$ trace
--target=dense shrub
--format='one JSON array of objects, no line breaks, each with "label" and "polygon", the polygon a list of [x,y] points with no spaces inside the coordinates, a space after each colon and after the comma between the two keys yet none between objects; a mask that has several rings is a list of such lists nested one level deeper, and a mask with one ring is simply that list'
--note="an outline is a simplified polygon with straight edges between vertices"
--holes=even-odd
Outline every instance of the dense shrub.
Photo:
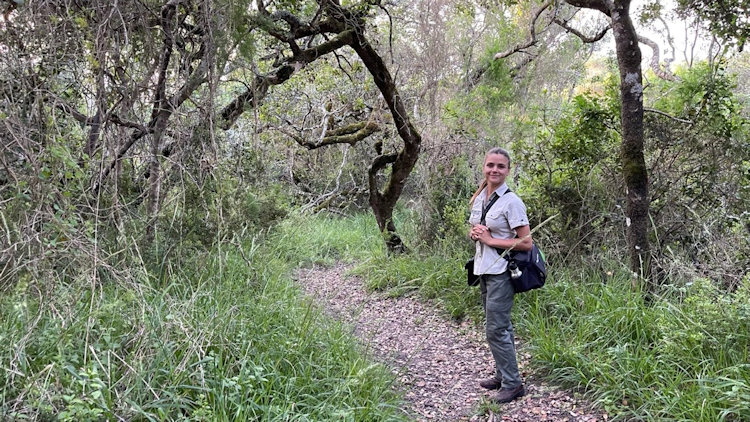
[{"label": "dense shrub", "polygon": [[[660,112],[646,112],[644,122],[644,151],[649,171],[651,203],[651,239],[657,278],[663,283],[680,282],[700,273],[721,282],[730,289],[735,288],[750,265],[750,215],[745,207],[750,198],[750,164],[749,124],[739,101],[733,94],[734,79],[724,72],[722,62],[713,66],[703,63],[678,72],[682,79],[676,82],[658,80],[644,92],[646,105]],[[540,127],[534,140],[514,143],[514,154],[520,162],[520,192],[529,209],[533,227],[551,216],[557,216],[537,238],[549,237],[553,257],[593,257],[606,252],[603,248],[624,251],[625,193],[619,170],[619,112],[617,79],[608,78],[601,94],[587,93],[576,96],[564,109],[554,124]]]}]

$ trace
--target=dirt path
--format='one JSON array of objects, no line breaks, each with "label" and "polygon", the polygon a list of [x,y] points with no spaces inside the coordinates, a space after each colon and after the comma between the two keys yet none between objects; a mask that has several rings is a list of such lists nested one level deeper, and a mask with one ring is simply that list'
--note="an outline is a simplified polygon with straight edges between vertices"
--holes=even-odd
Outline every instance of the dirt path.
[{"label": "dirt path", "polygon": [[297,280],[307,294],[315,298],[330,314],[352,326],[355,334],[376,357],[390,366],[397,373],[412,413],[417,421],[564,421],[599,422],[607,420],[607,415],[597,412],[570,394],[528,377],[524,368],[530,357],[522,353],[518,360],[527,391],[527,396],[501,407],[499,413],[481,411],[491,394],[478,386],[477,380],[493,375],[493,363],[481,330],[467,324],[461,324],[447,320],[427,304],[410,297],[392,298],[376,293],[366,293],[361,278],[345,275],[349,267],[340,265],[332,268],[305,269],[298,272]]}]

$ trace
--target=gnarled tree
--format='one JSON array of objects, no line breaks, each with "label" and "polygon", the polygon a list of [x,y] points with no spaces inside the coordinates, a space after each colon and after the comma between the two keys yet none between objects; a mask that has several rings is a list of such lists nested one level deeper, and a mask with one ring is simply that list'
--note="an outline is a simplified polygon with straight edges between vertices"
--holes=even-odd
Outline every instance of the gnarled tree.
[{"label": "gnarled tree", "polygon": [[[421,137],[409,118],[404,101],[388,68],[380,55],[367,38],[367,22],[370,15],[381,2],[361,2],[345,7],[333,0],[300,3],[294,8],[273,8],[262,1],[256,1],[257,12],[249,17],[253,31],[261,31],[276,40],[273,61],[268,72],[257,75],[248,89],[239,95],[222,110],[223,126],[229,128],[245,110],[257,106],[266,96],[270,86],[281,84],[286,81],[297,71],[320,57],[347,46],[353,49],[369,71],[389,110],[397,132],[404,145],[396,152],[385,153],[376,147],[377,153],[368,170],[369,202],[389,251],[402,252],[406,250],[402,241],[396,232],[393,216],[395,205],[419,156]],[[339,143],[351,144],[361,141],[377,130],[374,122],[363,122],[350,128],[350,132],[332,131],[325,133],[321,141],[314,144],[296,136],[294,140],[309,149]],[[389,165],[390,171],[385,182],[381,188],[379,177]],[[304,10],[311,12],[305,15]]]}]

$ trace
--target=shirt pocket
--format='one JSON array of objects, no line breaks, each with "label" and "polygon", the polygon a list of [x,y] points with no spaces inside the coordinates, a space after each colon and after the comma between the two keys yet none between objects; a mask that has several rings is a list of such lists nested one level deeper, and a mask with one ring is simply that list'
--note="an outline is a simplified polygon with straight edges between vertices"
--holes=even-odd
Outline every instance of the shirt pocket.
[{"label": "shirt pocket", "polygon": [[481,215],[481,210],[476,210],[472,209],[470,214],[469,223],[472,224],[478,224],[480,223]]},{"label": "shirt pocket", "polygon": [[494,210],[487,213],[487,219],[497,220],[501,217],[502,213],[500,210]]},{"label": "shirt pocket", "polygon": [[505,214],[500,210],[489,211],[486,217],[486,224],[492,231],[496,231],[506,226],[507,226]]}]

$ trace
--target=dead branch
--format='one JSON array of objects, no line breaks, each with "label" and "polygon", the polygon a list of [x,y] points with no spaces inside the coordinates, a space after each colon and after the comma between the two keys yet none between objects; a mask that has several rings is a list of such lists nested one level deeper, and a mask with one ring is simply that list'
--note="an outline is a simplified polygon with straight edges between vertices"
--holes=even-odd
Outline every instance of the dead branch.
[{"label": "dead branch", "polygon": [[537,44],[537,38],[536,23],[542,13],[552,5],[552,1],[546,1],[535,11],[529,25],[529,37],[526,42],[517,45],[503,52],[495,54],[494,59],[496,60],[504,58],[535,45]]},{"label": "dead branch", "polygon": [[316,212],[322,207],[327,208],[334,196],[340,189],[340,181],[343,170],[347,162],[348,154],[349,150],[347,147],[344,151],[341,163],[339,167],[335,182],[335,187],[329,192],[321,196],[313,201],[302,208],[303,211],[310,208],[315,207]]},{"label": "dead branch", "polygon": [[667,69],[662,69],[660,63],[660,50],[658,45],[653,41],[641,35],[638,35],[638,40],[639,42],[648,46],[652,49],[653,54],[650,62],[650,66],[656,75],[658,77],[665,80],[674,81],[678,81],[681,79],[675,75]]}]

